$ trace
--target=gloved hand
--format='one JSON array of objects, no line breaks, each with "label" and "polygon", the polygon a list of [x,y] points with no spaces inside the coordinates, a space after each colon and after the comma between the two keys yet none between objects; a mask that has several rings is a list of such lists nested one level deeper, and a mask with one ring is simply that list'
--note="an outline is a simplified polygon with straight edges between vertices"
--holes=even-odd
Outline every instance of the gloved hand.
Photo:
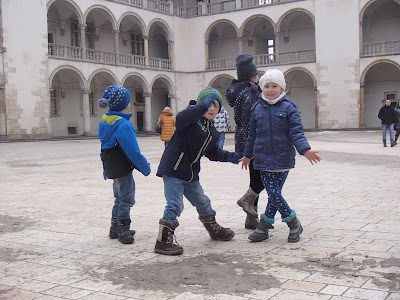
[{"label": "gloved hand", "polygon": [[235,164],[239,164],[239,155],[235,152],[230,152],[227,157],[227,161],[232,163]]},{"label": "gloved hand", "polygon": [[209,96],[205,99],[204,99],[202,103],[204,103],[204,104],[207,108],[208,109],[211,104],[216,105],[215,98],[216,100],[217,96],[213,94],[212,94]]}]

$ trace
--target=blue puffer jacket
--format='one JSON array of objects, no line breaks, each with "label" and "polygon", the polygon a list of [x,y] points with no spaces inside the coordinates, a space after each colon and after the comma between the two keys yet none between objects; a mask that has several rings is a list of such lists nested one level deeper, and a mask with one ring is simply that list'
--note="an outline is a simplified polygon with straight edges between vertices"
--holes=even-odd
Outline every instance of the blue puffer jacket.
[{"label": "blue puffer jacket", "polygon": [[254,157],[253,165],[254,169],[262,171],[294,168],[295,164],[295,156],[296,154],[294,146],[301,156],[311,148],[303,132],[303,128],[300,116],[295,103],[288,98],[284,97],[275,104],[271,105],[264,101],[258,103],[254,106],[250,121],[249,134],[245,148],[244,156],[248,158]]},{"label": "blue puffer jacket", "polygon": [[176,129],[171,139],[162,156],[158,170],[156,175],[160,177],[165,175],[191,182],[199,179],[200,165],[200,160],[203,155],[213,161],[218,161],[227,162],[229,152],[218,148],[217,145],[219,134],[215,128],[212,120],[208,120],[202,116],[208,109],[205,104],[201,103],[194,106],[190,106],[176,115]]}]

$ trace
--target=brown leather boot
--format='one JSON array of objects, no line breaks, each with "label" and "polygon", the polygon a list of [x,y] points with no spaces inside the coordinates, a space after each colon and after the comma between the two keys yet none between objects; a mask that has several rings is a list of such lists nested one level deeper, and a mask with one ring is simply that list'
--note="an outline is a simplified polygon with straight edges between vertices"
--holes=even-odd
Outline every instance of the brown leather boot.
[{"label": "brown leather boot", "polygon": [[233,238],[235,234],[234,233],[231,229],[222,227],[216,222],[215,217],[216,216],[211,216],[209,217],[199,217],[200,221],[201,221],[208,232],[211,238],[214,240],[228,241],[232,239]]},{"label": "brown leather boot", "polygon": [[165,219],[159,219],[159,232],[154,250],[157,253],[167,255],[179,255],[183,253],[183,248],[178,244],[174,242],[174,226],[173,222]]}]

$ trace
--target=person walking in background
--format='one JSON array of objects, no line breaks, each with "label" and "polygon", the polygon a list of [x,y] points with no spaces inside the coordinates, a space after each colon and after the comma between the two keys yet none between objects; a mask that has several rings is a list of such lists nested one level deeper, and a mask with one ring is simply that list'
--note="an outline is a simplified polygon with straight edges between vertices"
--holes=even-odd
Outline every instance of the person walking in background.
[{"label": "person walking in background", "polygon": [[220,149],[223,149],[225,138],[225,133],[231,130],[230,118],[228,113],[224,107],[222,106],[220,111],[217,115],[214,120],[214,124],[216,129],[219,133],[219,136],[217,144]]},{"label": "person walking in background", "polygon": [[396,132],[395,137],[395,141],[393,142],[397,143],[398,138],[400,134],[400,103],[399,101],[394,109],[395,115],[395,128]]},{"label": "person walking in background", "polygon": [[175,119],[171,110],[168,106],[163,109],[163,110],[159,117],[158,121],[157,122],[157,126],[161,127],[161,132],[160,139],[165,142],[165,148],[166,148],[174,133],[175,121]]},{"label": "person walking in background", "polygon": [[291,209],[281,193],[290,169],[294,168],[296,151],[307,158],[313,164],[321,160],[316,151],[312,150],[304,134],[300,115],[296,104],[290,99],[285,97],[286,82],[283,73],[276,69],[270,69],[260,79],[260,86],[263,92],[261,96],[262,102],[256,104],[251,115],[248,137],[242,159],[242,167],[247,168],[254,156],[253,167],[260,172],[263,183],[268,195],[268,202],[264,213],[260,217],[260,221],[255,231],[249,235],[249,241],[258,242],[269,238],[268,230],[274,228],[275,215],[279,210],[282,220],[290,229],[288,242],[298,242],[303,229],[295,211]]},{"label": "person walking in background", "polygon": [[132,173],[133,169],[140,171],[144,176],[148,176],[151,171],[150,165],[146,159],[141,153],[137,142],[135,129],[129,120],[133,113],[129,113],[131,94],[125,87],[112,85],[107,88],[102,97],[98,102],[99,108],[110,108],[103,116],[99,126],[98,135],[101,142],[101,151],[100,155],[103,165],[103,173],[104,179],[113,179],[113,190],[115,199],[112,211],[111,225],[109,235],[111,239],[117,238],[122,244],[131,244],[135,241],[133,237],[134,231],[130,230],[131,219],[130,214],[131,207],[135,204],[135,183]]},{"label": "person walking in background", "polygon": [[[251,109],[254,104],[259,101],[259,96],[261,92],[258,82],[259,80],[257,68],[253,60],[253,56],[249,54],[241,54],[236,58],[237,76],[237,80],[233,79],[226,92],[226,97],[230,106],[234,108],[234,119],[236,124],[235,141],[235,151],[242,157],[248,134],[249,127],[248,127],[251,115]],[[254,170],[252,160],[249,167],[250,184],[246,192],[237,202],[247,214],[245,222],[245,228],[251,229],[255,229],[258,223],[258,215],[257,210],[259,193],[264,190],[264,188],[259,171]]]},{"label": "person walking in background", "polygon": [[215,219],[216,212],[212,208],[210,199],[205,195],[199,179],[201,157],[205,156],[213,161],[229,162],[239,164],[239,155],[234,152],[230,152],[217,148],[217,138],[218,133],[213,125],[213,120],[218,113],[222,104],[222,96],[216,89],[208,88],[199,93],[196,105],[189,106],[178,114],[176,118],[176,131],[162,156],[156,176],[162,177],[164,184],[164,193],[167,203],[162,217],[159,221],[159,232],[154,249],[156,253],[167,255],[178,255],[183,253],[183,249],[178,243],[174,242],[174,233],[179,224],[177,219],[184,210],[183,196],[185,196],[196,209],[200,220],[213,240],[228,241],[234,237],[234,233],[231,229],[220,226]]},{"label": "person walking in background", "polygon": [[396,146],[397,144],[394,139],[394,130],[395,116],[395,112],[392,106],[391,105],[391,100],[386,100],[385,104],[380,110],[378,114],[379,119],[381,120],[382,126],[382,135],[383,147],[387,147],[386,140],[386,133],[388,129],[389,131],[391,146],[392,147]]}]

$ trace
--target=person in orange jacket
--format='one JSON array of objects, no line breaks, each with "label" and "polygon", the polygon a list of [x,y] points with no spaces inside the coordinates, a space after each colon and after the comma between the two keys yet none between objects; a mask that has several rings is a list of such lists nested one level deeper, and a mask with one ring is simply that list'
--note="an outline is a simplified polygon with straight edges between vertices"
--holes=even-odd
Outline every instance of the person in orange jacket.
[{"label": "person in orange jacket", "polygon": [[165,148],[166,148],[168,144],[174,133],[175,123],[175,119],[171,110],[168,106],[163,109],[163,110],[159,117],[157,124],[161,128],[161,132],[160,139],[165,142]]}]

